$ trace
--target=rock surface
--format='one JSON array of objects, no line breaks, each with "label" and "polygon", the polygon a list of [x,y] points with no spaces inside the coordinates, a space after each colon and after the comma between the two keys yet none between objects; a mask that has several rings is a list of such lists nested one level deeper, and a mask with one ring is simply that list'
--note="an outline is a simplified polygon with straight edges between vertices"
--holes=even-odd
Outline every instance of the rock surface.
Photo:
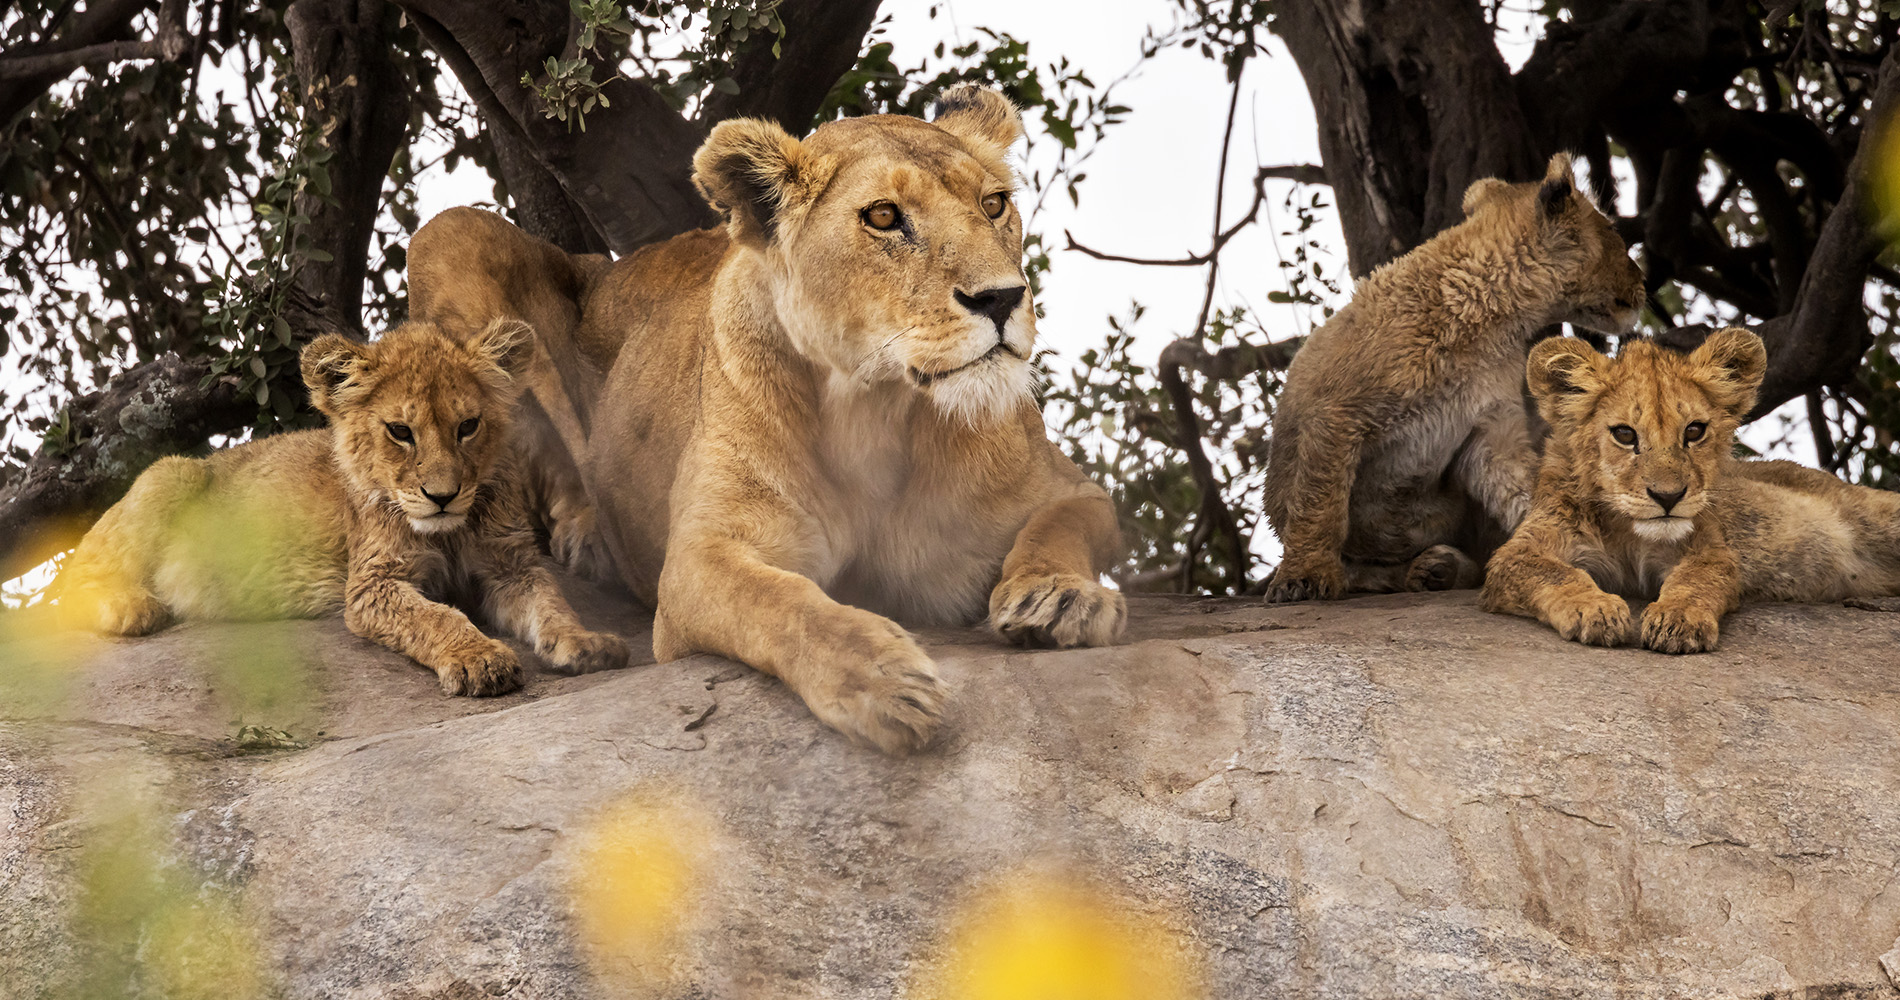
[{"label": "rock surface", "polygon": [[[950,928],[964,902],[1017,871],[1067,872],[1168,930],[1209,997],[1897,997],[1900,949],[1900,616],[1833,607],[1763,605],[1729,617],[1719,652],[1690,658],[1572,646],[1533,622],[1483,615],[1468,592],[1267,608],[1242,600],[1134,598],[1129,643],[1106,651],[1021,652],[967,630],[924,634],[958,694],[943,738],[921,757],[888,760],[821,727],[776,681],[708,656],[575,679],[532,673],[525,692],[491,700],[445,699],[425,671],[326,622],[181,627],[141,642],[106,642],[67,633],[12,639],[0,657],[0,996],[39,999],[78,951],[71,928],[89,850],[108,834],[83,791],[103,773],[164,790],[168,855],[195,887],[236,898],[263,951],[267,995],[300,998],[841,997],[904,997],[948,960]],[[631,988],[579,941],[573,889],[587,880],[583,833],[617,802],[672,801],[702,824],[676,950]],[[230,648],[302,650],[312,690],[270,720],[308,747],[244,751],[212,664]],[[590,624],[648,641],[641,613],[599,593],[577,601]],[[22,679],[63,679],[59,698]]]}]

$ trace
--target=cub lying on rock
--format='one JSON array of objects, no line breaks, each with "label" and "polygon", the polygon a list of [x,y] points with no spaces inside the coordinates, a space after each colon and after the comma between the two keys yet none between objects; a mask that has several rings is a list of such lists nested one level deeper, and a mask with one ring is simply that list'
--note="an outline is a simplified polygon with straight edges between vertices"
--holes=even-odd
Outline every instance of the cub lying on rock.
[{"label": "cub lying on rock", "polygon": [[1610,360],[1576,339],[1554,339],[1538,344],[1528,359],[1529,385],[1552,429],[1529,515],[1490,563],[1481,601],[1487,610],[1538,618],[1570,640],[1606,646],[1627,642],[1636,632],[1623,594],[1655,598],[1640,620],[1643,646],[1666,653],[1702,652],[1717,646],[1719,618],[1746,601],[1829,601],[1900,594],[1900,494],[1846,484],[1827,473],[1782,461],[1745,462],[1731,456],[1733,431],[1753,405],[1767,362],[1759,337],[1740,329],[1725,329],[1686,356],[1639,340]]},{"label": "cub lying on rock", "polygon": [[1522,394],[1522,371],[1531,336],[1551,323],[1568,322],[1610,334],[1630,329],[1644,297],[1641,274],[1608,219],[1576,188],[1567,154],[1553,157],[1541,183],[1511,184],[1492,178],[1473,183],[1463,198],[1468,219],[1366,277],[1347,306],[1312,335],[1293,360],[1275,415],[1264,508],[1286,554],[1268,583],[1267,600],[1336,599],[1346,592],[1442,589],[1477,586],[1480,562],[1524,516],[1536,467]]},{"label": "cub lying on rock", "polygon": [[302,352],[302,374],[315,405],[331,420],[331,428],[276,435],[199,459],[172,457],[155,462],[85,536],[61,575],[61,603],[90,613],[100,631],[123,635],[149,634],[174,618],[253,619],[323,616],[342,608],[349,629],[432,667],[449,694],[492,695],[519,687],[520,667],[512,649],[478,630],[462,612],[437,600],[450,597],[477,603],[497,625],[528,640],[554,669],[574,673],[624,666],[630,653],[621,638],[584,630],[539,559],[522,492],[524,481],[508,443],[516,375],[531,357],[532,335],[523,322],[495,322],[462,345],[427,324],[411,323],[366,346],[334,334],[319,338]]}]

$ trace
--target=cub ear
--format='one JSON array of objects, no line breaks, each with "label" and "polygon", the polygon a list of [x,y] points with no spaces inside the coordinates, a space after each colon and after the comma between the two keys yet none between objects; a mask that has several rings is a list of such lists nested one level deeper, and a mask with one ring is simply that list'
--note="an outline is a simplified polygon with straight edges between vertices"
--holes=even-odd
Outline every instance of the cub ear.
[{"label": "cub ear", "polygon": [[1024,133],[1019,111],[1013,103],[1000,92],[968,82],[950,87],[941,94],[933,109],[933,123],[961,139],[985,148],[1001,158]]},{"label": "cub ear", "polygon": [[1554,425],[1563,421],[1581,405],[1585,404],[1606,386],[1605,375],[1610,360],[1580,339],[1560,336],[1541,341],[1531,349],[1526,368],[1527,384],[1545,419]]},{"label": "cub ear", "polygon": [[535,348],[534,333],[531,325],[519,319],[505,317],[494,320],[467,341],[465,347],[474,357],[499,369],[512,380],[524,377],[533,361]]},{"label": "cub ear", "polygon": [[370,389],[370,347],[337,333],[327,333],[315,339],[304,348],[300,356],[301,375],[312,402],[320,412],[332,417]]},{"label": "cub ear", "polygon": [[733,241],[761,247],[775,239],[783,210],[812,183],[815,163],[802,144],[774,122],[756,119],[731,119],[717,125],[694,156],[694,182],[706,200],[726,217]]},{"label": "cub ear", "polygon": [[1462,199],[1462,210],[1468,218],[1484,203],[1497,194],[1510,188],[1509,183],[1496,177],[1478,179],[1468,187]]},{"label": "cub ear", "polygon": [[1767,365],[1767,355],[1762,341],[1757,335],[1744,329],[1731,327],[1714,332],[1688,356],[1694,378],[1701,383],[1714,402],[1735,417],[1742,417],[1753,408]]},{"label": "cub ear", "polygon": [[1546,219],[1560,216],[1570,204],[1576,187],[1571,153],[1561,152],[1552,156],[1548,163],[1545,177],[1539,189],[1537,198],[1541,213]]}]

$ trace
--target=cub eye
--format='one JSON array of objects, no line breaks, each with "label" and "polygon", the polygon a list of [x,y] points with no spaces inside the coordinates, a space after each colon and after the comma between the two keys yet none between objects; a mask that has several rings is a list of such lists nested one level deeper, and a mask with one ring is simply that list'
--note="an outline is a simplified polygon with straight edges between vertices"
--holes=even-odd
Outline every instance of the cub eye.
[{"label": "cub eye", "polygon": [[1684,440],[1686,444],[1693,443],[1702,439],[1706,432],[1706,423],[1701,421],[1689,423],[1684,432]]},{"label": "cub eye", "polygon": [[1008,203],[1007,195],[1001,191],[985,196],[981,202],[982,209],[987,216],[992,219],[999,218],[1004,212]]},{"label": "cub eye", "polygon": [[861,214],[864,223],[877,230],[888,231],[897,227],[902,217],[896,205],[888,202],[881,202],[866,208]]},{"label": "cub eye", "polygon": [[458,428],[458,437],[461,439],[466,439],[472,436],[476,432],[480,425],[480,418],[479,416],[469,418],[461,422]]},{"label": "cub eye", "polygon": [[1626,425],[1618,425],[1609,428],[1613,438],[1620,444],[1624,446],[1634,446],[1638,439],[1637,431]]},{"label": "cub eye", "polygon": [[407,444],[412,444],[414,440],[411,429],[406,425],[398,423],[386,423],[386,428],[391,438],[400,443]]}]

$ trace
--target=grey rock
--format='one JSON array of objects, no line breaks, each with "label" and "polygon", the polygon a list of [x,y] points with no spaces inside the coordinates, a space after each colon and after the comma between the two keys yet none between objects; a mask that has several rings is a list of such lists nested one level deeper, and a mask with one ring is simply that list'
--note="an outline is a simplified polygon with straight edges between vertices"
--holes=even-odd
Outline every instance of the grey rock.
[{"label": "grey rock", "polygon": [[[112,831],[85,790],[106,774],[160,796],[168,876],[200,897],[230,900],[260,943],[265,995],[297,998],[884,997],[907,995],[951,960],[960,913],[1016,872],[1045,872],[1089,886],[1132,921],[1163,924],[1208,998],[1897,997],[1900,986],[1900,616],[1824,606],[1753,606],[1727,619],[1720,650],[1693,658],[1577,647],[1530,621],[1481,614],[1470,592],[1266,608],[1243,600],[1134,597],[1129,643],[1106,650],[1022,652],[974,630],[923,633],[957,694],[943,737],[920,757],[887,759],[822,728],[775,680],[710,656],[571,679],[532,671],[523,692],[487,701],[443,698],[429,673],[326,622],[184,627],[132,643],[62,633],[15,637],[0,647],[0,996],[41,999],[86,952],[79,902],[88,857]],[[627,800],[670,803],[691,817],[693,863],[672,952],[633,975],[581,941],[589,829]],[[229,650],[275,650],[303,665],[308,685],[260,717],[235,718],[219,663]],[[572,584],[583,619],[647,645],[647,619],[612,596]],[[243,724],[286,731],[303,749],[247,749],[234,738]],[[125,993],[158,992],[135,972]]]}]

